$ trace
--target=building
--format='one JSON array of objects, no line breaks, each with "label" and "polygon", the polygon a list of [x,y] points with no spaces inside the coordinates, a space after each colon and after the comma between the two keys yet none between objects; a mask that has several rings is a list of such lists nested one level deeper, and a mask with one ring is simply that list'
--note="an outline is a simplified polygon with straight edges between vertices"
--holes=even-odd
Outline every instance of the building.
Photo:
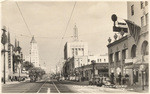
[{"label": "building", "polygon": [[[127,9],[128,21],[126,21],[126,22],[128,26],[128,31],[127,35],[123,35],[120,39],[117,39],[117,34],[114,35],[115,41],[111,43],[111,39],[109,39],[109,43],[110,42],[107,46],[108,47],[109,65],[109,75],[114,74],[115,78],[116,78],[115,80],[116,84],[118,81],[118,76],[121,72],[122,77],[122,81],[126,75],[130,76],[128,77],[129,81],[128,84],[131,85],[134,83],[141,85],[142,85],[142,80],[143,80],[145,85],[148,85],[149,74],[148,55],[149,57],[148,48],[148,25],[148,3],[146,0],[145,2],[141,1],[142,2],[127,2]],[[144,68],[140,68],[143,66],[144,64]],[[145,79],[142,79],[142,75],[144,78]],[[131,27],[135,26],[134,27],[134,28]]]},{"label": "building", "polygon": [[88,80],[92,78],[93,78],[93,67],[92,61],[94,60],[95,61],[94,68],[95,71],[94,72],[95,74],[94,75],[100,77],[104,77],[102,76],[108,77],[108,55],[107,54],[103,55],[92,55],[88,56],[87,61],[88,62],[85,66],[80,68],[81,72],[83,68],[83,77],[84,77]]},{"label": "building", "polygon": [[66,62],[65,62],[64,66],[65,66],[63,70],[65,71],[62,73],[67,72],[64,74],[66,77],[66,73],[69,77],[69,75],[73,75],[73,72],[75,68],[80,67],[83,65],[86,65],[87,63],[88,50],[88,46],[87,42],[85,42],[79,41],[78,36],[78,28],[76,26],[75,24],[74,31],[74,37],[73,35],[74,40],[71,42],[67,42],[64,47],[64,58]]},{"label": "building", "polygon": [[36,67],[39,67],[39,59],[38,46],[36,41],[34,37],[35,36],[33,36],[30,43],[30,62],[34,64],[33,65]]},{"label": "building", "polygon": [[[128,20],[129,20],[135,23],[141,27],[141,30],[138,37],[138,41],[133,44],[128,44],[130,47],[130,49],[129,49],[131,53],[130,58],[134,60],[133,63],[135,65],[136,65],[138,66],[133,68],[133,73],[137,79],[136,78],[136,83],[141,85],[142,83],[142,74],[144,77],[144,85],[148,85],[149,81],[148,78],[149,80],[149,63],[148,59],[149,55],[149,46],[148,42],[149,43],[148,39],[149,35],[149,18],[148,20],[149,16],[148,5],[148,1],[143,1],[139,2],[127,2],[127,4]],[[140,68],[141,64],[145,65],[145,68],[143,73]],[[131,37],[130,36],[129,41],[133,41],[133,37]]]},{"label": "building", "polygon": [[89,55],[88,58],[88,64],[91,64],[92,59],[93,60],[97,62],[95,63],[106,63],[107,62],[108,64],[108,55],[106,54],[104,55]]},{"label": "building", "polygon": [[8,32],[6,32],[7,39],[7,43],[5,45],[5,59],[4,56],[4,46],[2,46],[1,62],[3,63],[1,63],[2,65],[2,80],[4,77],[4,58],[5,60],[5,81],[9,81],[13,79],[13,77],[16,81],[18,79],[19,75],[21,76],[22,67],[17,66],[20,64],[20,66],[23,61],[23,53],[21,52],[21,48],[19,44],[19,40],[18,42],[15,38],[15,46],[11,44],[11,42],[10,33]]}]

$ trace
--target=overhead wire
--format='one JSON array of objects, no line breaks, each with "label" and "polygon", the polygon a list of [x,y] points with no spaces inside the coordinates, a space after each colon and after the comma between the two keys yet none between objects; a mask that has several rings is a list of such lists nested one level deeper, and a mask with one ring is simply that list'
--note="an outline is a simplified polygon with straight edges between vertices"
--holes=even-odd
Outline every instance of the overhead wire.
[{"label": "overhead wire", "polygon": [[28,30],[28,31],[32,37],[32,34],[26,21],[25,20],[25,19],[22,13],[18,3],[16,1],[16,4],[20,13],[25,24]]},{"label": "overhead wire", "polygon": [[56,58],[55,57],[56,61],[58,57],[57,56],[59,56],[60,50],[62,43],[63,40],[67,30],[71,19],[76,5],[76,2],[75,2],[72,10],[68,21],[67,24],[66,29],[65,27],[65,31],[61,39],[60,44],[58,48],[59,48],[58,51],[57,55],[56,53]]}]

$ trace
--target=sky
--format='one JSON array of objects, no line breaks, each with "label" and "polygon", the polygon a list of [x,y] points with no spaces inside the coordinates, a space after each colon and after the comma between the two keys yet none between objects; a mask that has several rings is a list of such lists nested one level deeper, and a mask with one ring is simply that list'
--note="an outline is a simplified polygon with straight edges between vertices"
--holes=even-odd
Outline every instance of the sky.
[{"label": "sky", "polygon": [[[75,3],[74,1],[67,2],[67,1],[63,2],[57,1],[58,2],[46,1],[32,1],[28,2],[22,1],[18,2],[19,7],[26,22],[29,28],[29,30],[28,31],[27,27],[24,22],[20,12],[15,1],[4,1],[1,6],[2,10],[2,26],[6,26],[7,29],[10,33],[11,38],[11,42],[13,45],[15,41],[15,37],[19,42],[20,40],[20,46],[22,47],[22,51],[24,55],[28,56],[29,52],[31,37],[34,35],[36,42],[37,40],[39,50],[40,62],[41,66],[45,62],[47,70],[51,71],[55,71],[56,65],[62,65],[62,62],[58,62],[62,60],[63,60],[64,55],[63,50],[64,52],[64,46],[67,41],[72,41],[73,30],[75,23],[78,29],[79,39],[81,41],[88,42],[89,54],[99,55],[102,54],[106,54],[108,50],[107,46],[108,42],[108,38],[111,37],[114,41],[113,37],[114,33],[112,29],[113,25],[113,23],[111,19],[111,15],[116,14],[121,20],[121,18],[126,19],[127,17],[127,5],[126,1],[117,1],[113,2],[109,1],[96,1],[92,2],[88,1],[88,2],[83,1],[77,2],[75,7],[71,18],[67,29],[65,34],[65,29],[66,29],[69,18],[70,18],[71,12]],[[63,41],[62,38],[63,34],[64,36]]]}]

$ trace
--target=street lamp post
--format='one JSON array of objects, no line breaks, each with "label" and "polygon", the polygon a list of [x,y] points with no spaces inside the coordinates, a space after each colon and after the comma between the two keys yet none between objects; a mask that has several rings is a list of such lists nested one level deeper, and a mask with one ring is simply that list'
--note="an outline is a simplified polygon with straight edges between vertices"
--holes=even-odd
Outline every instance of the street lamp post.
[{"label": "street lamp post", "polygon": [[93,82],[95,82],[95,62],[96,64],[95,60],[90,61],[92,62],[93,68]]},{"label": "street lamp post", "polygon": [[6,50],[5,49],[5,45],[7,42],[7,37],[5,27],[2,29],[3,31],[1,42],[3,44],[4,48],[3,53],[4,51],[4,78],[3,81],[5,85],[5,54]]},{"label": "street lamp post", "polygon": [[19,83],[20,81],[20,74],[21,64],[20,63],[18,64],[19,70]]},{"label": "street lamp post", "polygon": [[144,90],[144,77],[145,65],[143,63],[144,63],[144,59],[142,55],[142,64],[141,63],[140,68],[142,75],[142,90]]}]

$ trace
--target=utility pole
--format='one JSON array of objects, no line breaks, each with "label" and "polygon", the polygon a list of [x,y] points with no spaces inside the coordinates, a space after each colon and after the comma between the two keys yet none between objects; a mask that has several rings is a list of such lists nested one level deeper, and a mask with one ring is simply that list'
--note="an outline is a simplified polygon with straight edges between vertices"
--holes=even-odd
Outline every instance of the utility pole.
[{"label": "utility pole", "polygon": [[57,74],[57,64],[56,66],[56,76]]},{"label": "utility pole", "polygon": [[2,29],[3,31],[1,42],[3,44],[4,48],[3,53],[4,51],[4,81],[3,79],[4,83],[5,85],[5,71],[6,73],[5,66],[5,54],[6,50],[5,49],[5,45],[7,42],[7,37],[5,27]]},{"label": "utility pole", "polygon": [[90,61],[92,62],[93,68],[93,82],[95,82],[95,62],[96,64],[95,60]]}]

